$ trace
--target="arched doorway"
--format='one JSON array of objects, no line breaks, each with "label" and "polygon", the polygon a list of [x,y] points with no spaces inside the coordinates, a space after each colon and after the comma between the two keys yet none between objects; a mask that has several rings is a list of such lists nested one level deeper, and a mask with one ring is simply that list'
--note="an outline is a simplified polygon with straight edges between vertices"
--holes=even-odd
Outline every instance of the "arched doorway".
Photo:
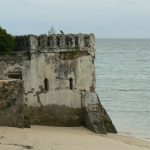
[{"label": "arched doorway", "polygon": [[70,90],[74,89],[73,88],[73,78],[69,78]]},{"label": "arched doorway", "polygon": [[45,78],[44,81],[44,87],[45,91],[49,91],[49,82],[47,78]]}]

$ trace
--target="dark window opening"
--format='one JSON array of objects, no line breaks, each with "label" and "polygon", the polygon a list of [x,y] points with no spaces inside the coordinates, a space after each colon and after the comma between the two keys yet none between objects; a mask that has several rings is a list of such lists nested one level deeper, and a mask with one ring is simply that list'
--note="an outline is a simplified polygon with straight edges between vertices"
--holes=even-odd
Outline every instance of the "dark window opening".
[{"label": "dark window opening", "polygon": [[72,46],[73,43],[72,38],[68,37],[66,37],[65,42],[66,42],[66,46]]},{"label": "dark window opening", "polygon": [[44,87],[45,91],[48,91],[49,89],[49,82],[47,78],[45,78],[44,81]]},{"label": "dark window opening", "polygon": [[85,47],[89,47],[89,37],[84,37],[84,39]]},{"label": "dark window opening", "polygon": [[75,37],[75,46],[78,47],[78,37]]},{"label": "dark window opening", "polygon": [[38,46],[41,46],[41,40],[42,39],[38,38]]},{"label": "dark window opening", "polygon": [[70,86],[70,90],[74,89],[73,88],[73,78],[70,78],[69,81]]},{"label": "dark window opening", "polygon": [[53,38],[52,37],[48,37],[48,46],[53,47]]},{"label": "dark window opening", "polygon": [[57,36],[57,46],[60,46],[60,40]]},{"label": "dark window opening", "polygon": [[17,71],[15,72],[9,72],[8,74],[8,78],[17,79],[21,79],[22,81],[22,72],[21,71]]}]

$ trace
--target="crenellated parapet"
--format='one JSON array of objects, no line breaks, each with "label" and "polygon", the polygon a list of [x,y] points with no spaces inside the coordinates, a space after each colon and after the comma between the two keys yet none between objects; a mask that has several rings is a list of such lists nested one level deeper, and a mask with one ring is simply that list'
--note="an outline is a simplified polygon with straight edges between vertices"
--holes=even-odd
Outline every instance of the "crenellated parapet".
[{"label": "crenellated parapet", "polygon": [[62,51],[60,50],[66,51],[77,50],[79,51],[92,50],[94,49],[94,43],[95,39],[94,34],[54,34],[50,35],[42,35],[38,36],[34,35],[16,36],[15,35],[16,43],[16,50],[19,51],[32,51],[41,50],[56,51]]}]

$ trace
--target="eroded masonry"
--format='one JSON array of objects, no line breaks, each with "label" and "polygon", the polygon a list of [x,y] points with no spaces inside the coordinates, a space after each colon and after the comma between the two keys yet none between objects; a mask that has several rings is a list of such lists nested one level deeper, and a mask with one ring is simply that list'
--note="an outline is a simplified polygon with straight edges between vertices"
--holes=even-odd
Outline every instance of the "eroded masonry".
[{"label": "eroded masonry", "polygon": [[45,35],[37,36],[33,35],[21,36],[16,36],[16,52],[7,54],[0,55],[0,125],[3,126],[28,127],[31,125],[74,126],[78,126],[83,125],[97,133],[105,133],[109,132],[113,133],[117,132],[110,118],[104,108],[103,108],[95,91],[95,64],[94,66],[95,52],[94,43],[95,39],[93,34],[54,34],[49,36]]}]

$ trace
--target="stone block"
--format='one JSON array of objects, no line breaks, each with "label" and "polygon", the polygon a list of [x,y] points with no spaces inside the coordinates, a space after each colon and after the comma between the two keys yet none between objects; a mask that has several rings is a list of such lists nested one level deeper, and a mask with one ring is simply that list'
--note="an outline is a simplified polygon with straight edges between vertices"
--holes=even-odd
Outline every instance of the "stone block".
[{"label": "stone block", "polygon": [[114,125],[113,124],[109,116],[106,111],[103,107],[100,102],[97,94],[93,92],[82,91],[82,103],[83,115],[85,122],[85,126],[91,130],[97,133],[106,134],[108,132],[113,133],[117,133],[117,132]]}]

